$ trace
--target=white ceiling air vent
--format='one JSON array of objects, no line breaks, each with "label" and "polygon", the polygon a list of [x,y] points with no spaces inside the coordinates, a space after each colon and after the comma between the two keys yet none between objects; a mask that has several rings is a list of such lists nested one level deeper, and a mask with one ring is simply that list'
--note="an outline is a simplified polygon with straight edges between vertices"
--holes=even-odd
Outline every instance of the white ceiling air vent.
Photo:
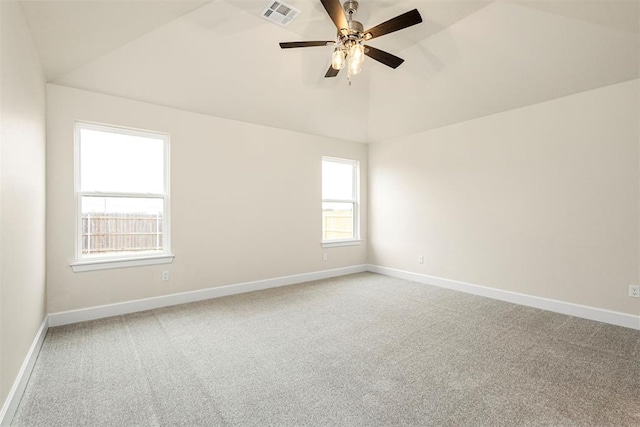
[{"label": "white ceiling air vent", "polygon": [[270,1],[269,3],[263,11],[261,15],[265,18],[282,26],[286,26],[298,16],[301,12],[301,11],[291,6],[280,1]]}]

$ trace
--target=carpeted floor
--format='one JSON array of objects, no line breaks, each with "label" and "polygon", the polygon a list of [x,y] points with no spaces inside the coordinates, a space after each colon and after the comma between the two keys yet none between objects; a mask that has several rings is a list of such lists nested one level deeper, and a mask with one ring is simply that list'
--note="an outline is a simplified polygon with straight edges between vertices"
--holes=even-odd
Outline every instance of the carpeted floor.
[{"label": "carpeted floor", "polygon": [[507,425],[640,425],[640,332],[364,272],[356,275],[267,290],[50,329],[13,423],[19,426],[85,426],[182,425],[286,426]]}]

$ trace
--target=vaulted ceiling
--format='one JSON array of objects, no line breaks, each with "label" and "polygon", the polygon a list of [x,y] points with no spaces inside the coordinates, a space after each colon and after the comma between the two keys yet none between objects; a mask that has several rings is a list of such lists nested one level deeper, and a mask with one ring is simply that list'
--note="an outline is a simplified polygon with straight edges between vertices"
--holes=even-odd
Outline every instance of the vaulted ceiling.
[{"label": "vaulted ceiling", "polygon": [[374,40],[370,44],[407,60],[395,71],[369,59],[349,86],[344,72],[334,79],[323,78],[330,61],[331,47],[280,50],[278,41],[327,40],[335,39],[335,28],[318,0],[293,0],[285,1],[303,12],[287,27],[281,27],[259,16],[269,0],[106,0],[60,1],[21,1],[48,80],[55,83],[221,117],[349,140],[369,142],[426,130],[639,77],[640,29],[639,0],[361,0],[357,17],[367,28],[416,7],[424,18],[424,23]]}]

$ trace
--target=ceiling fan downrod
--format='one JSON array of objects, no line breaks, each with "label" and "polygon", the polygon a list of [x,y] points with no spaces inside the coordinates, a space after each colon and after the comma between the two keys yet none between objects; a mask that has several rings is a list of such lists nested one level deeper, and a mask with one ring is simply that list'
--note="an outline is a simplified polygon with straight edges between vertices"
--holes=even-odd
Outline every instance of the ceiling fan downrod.
[{"label": "ceiling fan downrod", "polygon": [[347,0],[343,5],[344,10],[346,15],[349,28],[349,36],[355,36],[359,39],[364,30],[363,24],[360,22],[353,19],[358,9],[359,3],[354,0]]}]

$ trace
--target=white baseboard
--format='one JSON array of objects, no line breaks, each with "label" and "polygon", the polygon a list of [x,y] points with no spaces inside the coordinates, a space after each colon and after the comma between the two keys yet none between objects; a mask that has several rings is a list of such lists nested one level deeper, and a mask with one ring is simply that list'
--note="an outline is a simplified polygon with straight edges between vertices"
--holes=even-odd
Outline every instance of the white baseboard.
[{"label": "white baseboard", "polygon": [[625,327],[640,330],[640,316],[623,313],[587,306],[514,292],[437,277],[392,268],[373,265],[368,265],[368,271],[412,281],[495,299],[568,315]]},{"label": "white baseboard", "polygon": [[48,318],[45,317],[33,341],[9,393],[0,411],[0,426],[9,426],[14,416],[34,366],[48,329]]},{"label": "white baseboard", "polygon": [[280,277],[217,287],[156,297],[142,299],[88,308],[49,314],[48,318],[50,327],[58,326],[137,312],[157,308],[209,299],[270,288],[335,277],[367,271],[367,265],[364,264],[340,268]]}]

